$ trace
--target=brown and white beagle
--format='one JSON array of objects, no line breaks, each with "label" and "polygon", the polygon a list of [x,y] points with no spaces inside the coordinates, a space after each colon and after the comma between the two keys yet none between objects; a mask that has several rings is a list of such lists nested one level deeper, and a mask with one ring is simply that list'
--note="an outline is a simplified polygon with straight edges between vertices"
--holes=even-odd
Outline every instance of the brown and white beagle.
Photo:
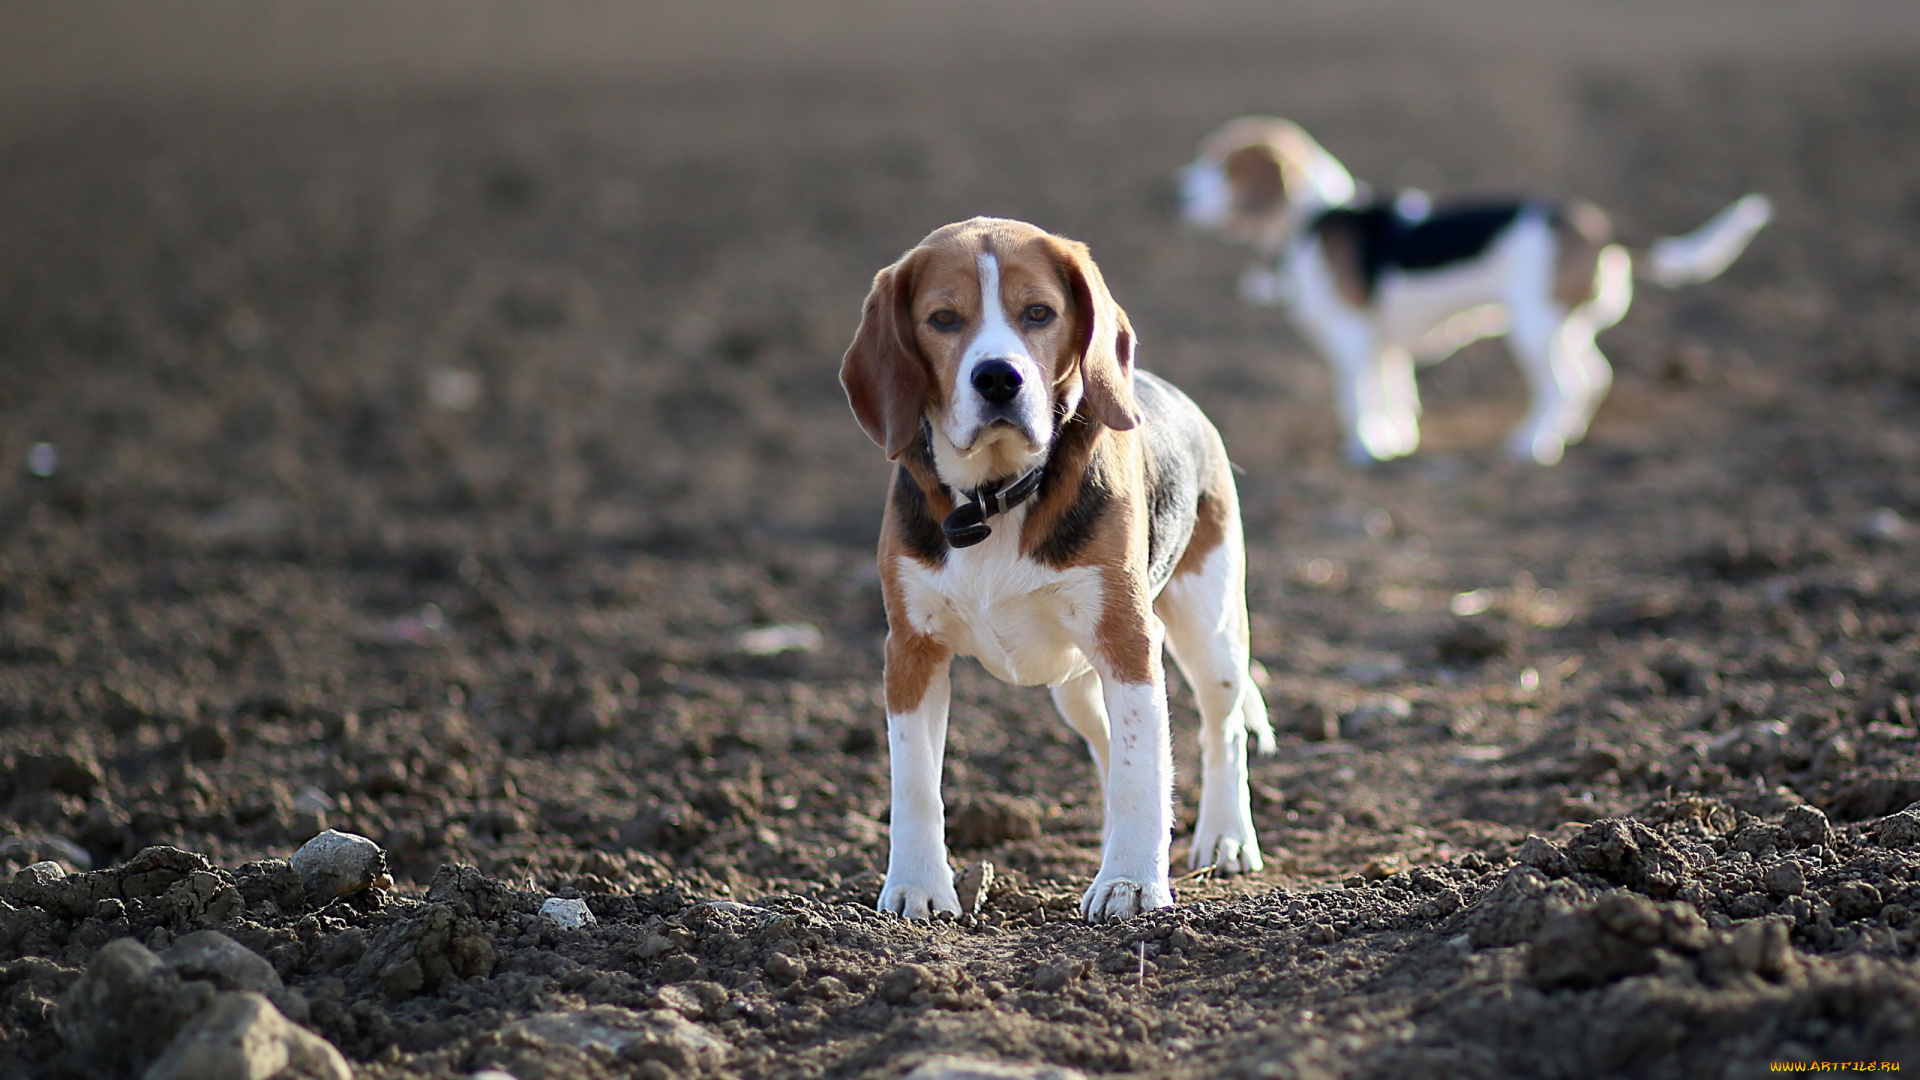
[{"label": "brown and white beagle", "polygon": [[[1203,141],[1198,157],[1180,173],[1181,216],[1188,222],[1254,248],[1263,262],[1242,277],[1242,295],[1257,303],[1285,303],[1301,331],[1330,360],[1350,461],[1361,463],[1411,454],[1419,441],[1415,361],[1437,361],[1475,338],[1503,333],[1530,386],[1533,407],[1507,442],[1512,456],[1551,465],[1581,436],[1611,385],[1612,369],[1595,344],[1594,335],[1623,318],[1632,297],[1634,258],[1612,240],[1609,218],[1595,206],[1577,199],[1484,199],[1434,206],[1419,191],[1376,197],[1356,184],[1343,165],[1295,124],[1267,116],[1232,120]],[[1644,252],[1644,278],[1667,288],[1713,279],[1735,259],[1772,214],[1766,197],[1750,193],[1690,234],[1658,240]]]},{"label": "brown and white beagle", "polygon": [[1248,735],[1268,749],[1273,741],[1263,698],[1251,681],[1243,540],[1233,476],[1218,432],[1186,395],[1134,365],[1135,335],[1083,245],[1011,219],[976,218],[940,228],[876,276],[840,375],[856,418],[896,464],[880,536],[878,559],[889,629],[885,652],[885,692],[892,777],[891,852],[878,907],[914,918],[961,911],[947,854],[941,785],[952,658],[969,655],[1005,682],[1048,686],[1060,715],[1086,740],[1104,787],[1103,863],[1081,906],[1088,920],[1116,919],[1172,904],[1168,848],[1173,825],[1171,752],[1163,641],[1195,690],[1202,719],[1203,792],[1190,862],[1231,874],[1263,867],[1248,800]]}]

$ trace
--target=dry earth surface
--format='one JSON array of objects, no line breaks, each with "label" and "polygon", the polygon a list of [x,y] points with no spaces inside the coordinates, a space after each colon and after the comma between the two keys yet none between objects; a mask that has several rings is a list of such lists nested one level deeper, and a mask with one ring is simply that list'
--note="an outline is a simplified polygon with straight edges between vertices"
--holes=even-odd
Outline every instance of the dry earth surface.
[{"label": "dry earth surface", "polygon": [[[304,1075],[365,1077],[897,1077],[944,1054],[1030,1067],[1025,1076],[1747,1077],[1776,1059],[1920,1062],[1920,565],[1920,105],[1920,15],[1907,4],[1603,4],[1157,8],[1074,2],[1015,7],[829,5],[809,17],[749,4],[519,7],[265,5],[154,21],[145,5],[15,6],[0,25],[0,673],[0,1074],[35,1077],[216,1075],[190,1056],[239,1031]],[[1244,473],[1256,649],[1283,738],[1253,774],[1268,871],[1247,881],[1183,880],[1179,907],[1115,926],[1083,926],[1074,909],[1098,857],[1097,790],[1083,751],[1044,698],[959,668],[947,784],[958,858],[999,868],[981,914],[921,926],[873,912],[888,832],[874,538],[887,468],[847,413],[833,375],[871,273],[936,225],[979,212],[1023,217],[1088,242],[1145,342],[1142,358],[1212,413]],[[1492,343],[1426,372],[1427,446],[1416,459],[1360,473],[1340,466],[1324,371],[1276,313],[1234,300],[1242,256],[1169,222],[1169,174],[1214,123],[1253,109],[1295,116],[1365,178],[1432,189],[1574,190],[1612,209],[1630,240],[1683,230],[1747,189],[1770,193],[1780,216],[1724,280],[1673,295],[1650,290],[1603,341],[1619,380],[1588,441],[1549,471],[1501,461],[1498,440],[1523,408],[1519,377]],[[333,886],[285,861],[325,827],[374,839],[386,859]],[[1194,717],[1180,694],[1181,808],[1191,826]],[[584,901],[587,926],[539,914],[549,898]]]}]

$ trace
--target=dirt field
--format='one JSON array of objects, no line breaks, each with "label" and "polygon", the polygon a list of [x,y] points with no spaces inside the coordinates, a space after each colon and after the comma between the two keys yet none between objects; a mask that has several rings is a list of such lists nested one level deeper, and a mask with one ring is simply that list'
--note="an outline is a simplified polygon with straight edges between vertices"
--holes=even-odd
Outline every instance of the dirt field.
[{"label": "dirt field", "polygon": [[[5,14],[0,25],[0,406],[0,950],[0,1075],[140,1076],[214,989],[258,989],[371,1077],[899,1077],[936,1054],[1152,1077],[1752,1077],[1774,1060],[1920,1062],[1920,741],[1920,20],[1910,4],[1490,5],[1434,10],[1201,5],[1182,15],[1067,1],[1020,8],[834,3],[813,19],[743,3],[643,9],[474,7],[470,23],[434,26],[435,7],[264,6],[254,33],[112,5]],[[887,836],[880,604],[871,555],[887,468],[847,412],[834,376],[871,273],[935,226],[978,212],[1017,216],[1087,241],[1144,342],[1140,362],[1186,389],[1215,417],[1243,474],[1255,636],[1282,745],[1255,766],[1255,811],[1271,866],[1254,880],[1178,882],[1179,907],[1117,926],[1083,926],[1075,906],[1098,861],[1098,792],[1082,747],[1040,694],[958,664],[947,788],[959,859],[999,868],[983,914],[925,926],[874,913]],[[1243,256],[1170,221],[1170,174],[1216,122],[1255,109],[1294,116],[1365,179],[1435,190],[1575,191],[1609,207],[1632,242],[1686,229],[1748,189],[1772,195],[1779,218],[1723,280],[1675,294],[1648,289],[1602,342],[1618,381],[1587,442],[1546,471],[1503,461],[1498,442],[1524,407],[1518,372],[1487,342],[1424,374],[1426,448],[1365,473],[1341,467],[1325,372],[1277,313],[1235,300]],[[327,826],[379,842],[393,887],[310,896],[284,859]],[[214,928],[272,965],[183,961],[182,938]],[[1194,714],[1176,700],[1183,829],[1195,808]],[[598,923],[566,930],[536,914],[548,897],[583,898]]]}]

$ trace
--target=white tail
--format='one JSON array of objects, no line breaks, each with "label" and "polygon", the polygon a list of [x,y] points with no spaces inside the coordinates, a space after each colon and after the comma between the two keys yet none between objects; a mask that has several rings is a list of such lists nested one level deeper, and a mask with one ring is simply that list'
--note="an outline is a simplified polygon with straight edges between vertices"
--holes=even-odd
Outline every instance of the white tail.
[{"label": "white tail", "polygon": [[1681,236],[1662,238],[1649,246],[1646,263],[1648,279],[1663,287],[1672,288],[1711,280],[1725,270],[1742,252],[1757,232],[1772,218],[1771,202],[1761,194],[1749,194],[1727,207],[1698,229]]}]

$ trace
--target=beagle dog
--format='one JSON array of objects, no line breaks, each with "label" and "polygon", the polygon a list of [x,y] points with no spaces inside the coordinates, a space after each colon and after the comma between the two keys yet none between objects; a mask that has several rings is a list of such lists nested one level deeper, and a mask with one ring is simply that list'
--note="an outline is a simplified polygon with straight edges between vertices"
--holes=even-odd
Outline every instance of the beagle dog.
[{"label": "beagle dog", "polygon": [[1220,436],[1196,405],[1170,384],[1134,367],[1135,335],[1083,245],[1011,219],[976,218],[941,228],[876,275],[840,377],[858,423],[895,464],[879,541],[878,562],[888,623],[884,676],[891,772],[891,850],[878,908],[916,919],[961,912],[946,844],[941,784],[952,658],[969,655],[1007,683],[1048,686],[1059,714],[1087,743],[1103,786],[1102,864],[1081,905],[1088,921],[1118,919],[1172,905],[1168,849],[1173,826],[1172,761],[1163,641],[1195,690],[1202,721],[1203,794],[1189,862],[1225,873],[1255,872],[1263,866],[1248,799],[1248,736],[1269,750],[1273,737],[1260,691],[1251,684],[1244,548],[1234,480]]},{"label": "beagle dog", "polygon": [[[1291,121],[1251,116],[1230,122],[1203,141],[1197,159],[1180,171],[1180,213],[1186,222],[1255,248],[1263,262],[1242,278],[1242,295],[1256,303],[1285,303],[1302,333],[1331,361],[1349,461],[1360,464],[1412,454],[1419,441],[1415,362],[1436,362],[1476,338],[1503,334],[1531,389],[1531,408],[1506,445],[1510,455],[1548,465],[1580,438],[1611,385],[1612,370],[1593,338],[1624,316],[1632,297],[1633,257],[1611,239],[1611,223],[1599,208],[1578,199],[1481,200],[1434,206],[1417,190],[1391,198],[1370,196],[1334,157]],[[1772,215],[1768,199],[1750,193],[1690,234],[1658,240],[1645,253],[1646,279],[1667,288],[1711,280],[1731,263]]]}]

